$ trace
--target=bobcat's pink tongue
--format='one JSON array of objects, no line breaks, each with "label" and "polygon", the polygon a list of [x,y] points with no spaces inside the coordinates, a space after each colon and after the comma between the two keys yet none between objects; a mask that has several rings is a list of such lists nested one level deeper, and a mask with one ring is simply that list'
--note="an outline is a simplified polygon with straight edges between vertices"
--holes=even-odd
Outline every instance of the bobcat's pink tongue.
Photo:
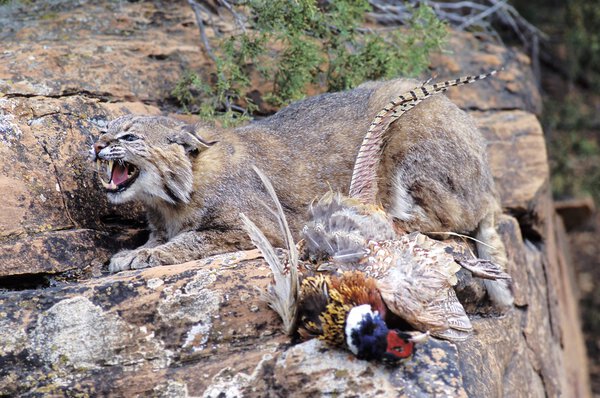
[{"label": "bobcat's pink tongue", "polygon": [[113,164],[112,177],[112,182],[117,186],[124,182],[128,179],[128,173],[127,168],[122,165],[118,163]]}]

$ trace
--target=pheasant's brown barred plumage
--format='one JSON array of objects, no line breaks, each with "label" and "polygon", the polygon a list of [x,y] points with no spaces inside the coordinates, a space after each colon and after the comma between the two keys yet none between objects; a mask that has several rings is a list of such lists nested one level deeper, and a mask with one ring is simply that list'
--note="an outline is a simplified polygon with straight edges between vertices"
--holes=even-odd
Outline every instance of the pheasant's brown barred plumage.
[{"label": "pheasant's brown barred plumage", "polygon": [[364,138],[358,153],[354,167],[349,195],[360,200],[365,203],[375,203],[377,192],[377,171],[381,157],[381,153],[385,139],[385,133],[390,125],[408,111],[424,100],[436,94],[444,92],[450,87],[468,84],[481,80],[496,74],[498,70],[493,70],[487,73],[474,76],[467,76],[431,85],[425,84],[401,95],[388,103],[374,118]]}]

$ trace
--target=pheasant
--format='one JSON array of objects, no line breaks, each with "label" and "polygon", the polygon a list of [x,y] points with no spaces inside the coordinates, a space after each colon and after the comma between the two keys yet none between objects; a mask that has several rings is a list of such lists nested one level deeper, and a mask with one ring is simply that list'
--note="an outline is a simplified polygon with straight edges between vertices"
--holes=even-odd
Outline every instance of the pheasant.
[{"label": "pheasant", "polygon": [[488,77],[497,72],[490,73],[417,88],[389,103],[374,119],[363,141],[354,168],[349,197],[336,193],[329,192],[309,208],[310,220],[302,230],[306,252],[313,261],[326,262],[327,267],[319,267],[342,272],[357,270],[376,280],[376,286],[389,310],[402,318],[416,329],[428,331],[434,336],[456,341],[466,340],[472,330],[472,325],[456,295],[453,288],[457,283],[456,273],[463,267],[471,271],[474,276],[490,280],[507,280],[511,278],[492,262],[479,259],[469,261],[453,256],[453,249],[418,232],[406,234],[398,229],[391,218],[376,204],[377,184],[377,171],[384,140],[384,134],[389,125],[424,99],[453,85],[467,84]]},{"label": "pheasant", "polygon": [[[283,322],[283,331],[290,335],[298,334],[304,340],[316,337],[334,346],[345,347],[360,359],[378,359],[394,365],[413,354],[415,343],[423,341],[428,337],[428,333],[408,332],[388,328],[386,318],[389,314],[373,279],[360,272],[352,272],[344,273],[339,276],[319,273],[312,275],[307,266],[301,262],[284,214],[273,187],[267,177],[259,170],[254,168],[275,203],[276,209],[273,213],[277,218],[288,248],[286,261],[282,261],[271,244],[258,227],[241,212],[240,216],[244,228],[269,265],[273,274],[274,283],[270,284],[263,297],[270,307],[278,313]],[[300,265],[304,268],[304,275],[299,274]]]},{"label": "pheasant", "polygon": [[452,247],[418,232],[407,234],[398,234],[391,219],[379,208],[342,195],[329,193],[311,206],[310,212],[312,219],[303,229],[302,233],[306,257],[317,263],[317,270],[326,270],[341,273],[358,270],[376,281],[376,287],[388,309],[418,330],[427,331],[433,336],[459,342],[468,338],[472,330],[472,325],[456,295],[453,288],[458,282],[456,274],[462,268],[469,270],[474,276],[489,280],[510,279],[509,275],[505,273],[493,262],[479,259],[467,260],[454,251]]},{"label": "pheasant", "polygon": [[[440,84],[425,85],[399,97],[377,115],[363,142],[355,165],[349,197],[337,193],[329,192],[309,208],[311,218],[302,231],[305,257],[318,262],[317,270],[328,269],[331,273],[310,275],[312,268],[309,263],[302,263],[275,192],[267,178],[261,171],[255,169],[272,197],[277,210],[271,212],[277,217],[289,250],[287,265],[283,264],[262,232],[244,215],[240,214],[246,230],[269,264],[274,274],[274,283],[268,289],[265,298],[269,304],[282,318],[285,332],[291,335],[297,332],[303,339],[316,337],[336,346],[345,346],[359,358],[397,362],[412,355],[415,342],[422,341],[429,335],[456,341],[467,339],[473,327],[453,289],[457,282],[456,273],[464,266],[477,276],[489,279],[506,279],[511,278],[490,261],[464,261],[459,264],[455,261],[451,248],[418,232],[407,234],[397,229],[392,220],[374,200],[377,191],[376,174],[385,131],[391,123],[422,100],[453,85],[466,84],[486,77],[496,72],[485,75],[458,79]],[[401,331],[390,326],[399,318],[422,333]],[[307,270],[301,283],[298,268],[300,264]]]}]

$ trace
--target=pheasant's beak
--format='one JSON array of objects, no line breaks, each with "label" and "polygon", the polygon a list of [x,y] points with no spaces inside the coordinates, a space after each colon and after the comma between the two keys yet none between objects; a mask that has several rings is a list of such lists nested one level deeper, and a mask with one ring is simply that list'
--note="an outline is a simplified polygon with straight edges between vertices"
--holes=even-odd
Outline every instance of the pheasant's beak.
[{"label": "pheasant's beak", "polygon": [[429,331],[425,332],[421,332],[415,331],[413,332],[404,332],[403,335],[405,335],[410,342],[417,343],[417,344],[424,343],[429,339],[430,335]]}]

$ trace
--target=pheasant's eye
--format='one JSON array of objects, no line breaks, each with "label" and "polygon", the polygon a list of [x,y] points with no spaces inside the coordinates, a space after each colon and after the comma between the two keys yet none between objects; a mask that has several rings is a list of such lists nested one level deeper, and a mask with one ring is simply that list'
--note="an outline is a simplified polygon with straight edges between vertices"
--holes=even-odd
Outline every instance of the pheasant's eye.
[{"label": "pheasant's eye", "polygon": [[130,141],[128,142],[139,140],[139,137],[133,134],[127,134],[118,138],[121,140],[128,141]]}]

